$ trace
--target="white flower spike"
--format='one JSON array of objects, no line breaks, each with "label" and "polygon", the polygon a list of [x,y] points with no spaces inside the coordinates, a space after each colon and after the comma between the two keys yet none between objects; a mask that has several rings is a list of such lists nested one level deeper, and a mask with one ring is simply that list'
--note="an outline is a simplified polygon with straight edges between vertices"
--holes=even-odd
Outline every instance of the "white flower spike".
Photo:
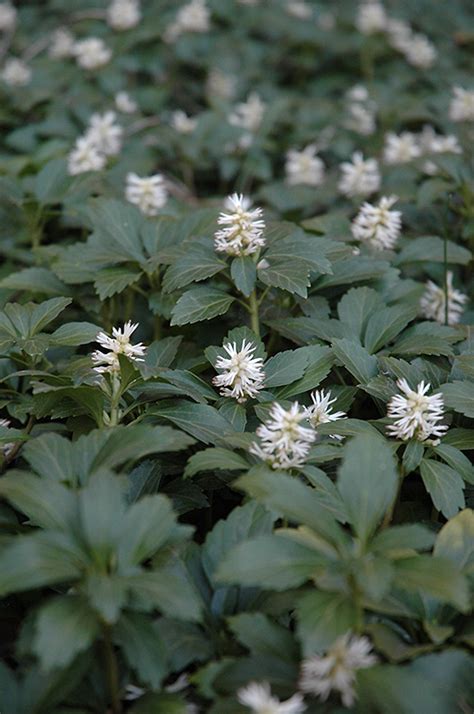
[{"label": "white flower spike", "polygon": [[453,88],[453,97],[450,104],[449,113],[449,118],[454,122],[474,122],[474,90],[467,90],[458,86]]},{"label": "white flower spike", "polygon": [[218,224],[223,227],[215,232],[215,250],[233,256],[252,255],[265,245],[265,238],[263,234],[265,224],[261,217],[263,213],[261,207],[252,209],[250,200],[242,195],[232,194],[226,201],[225,206],[230,212],[222,212],[218,219]]},{"label": "white flower spike", "polygon": [[144,214],[150,216],[155,216],[166,203],[168,199],[168,194],[163,176],[158,174],[143,178],[132,172],[127,174],[125,195],[128,201],[133,204],[137,205]]},{"label": "white flower spike", "polygon": [[307,419],[304,409],[300,409],[298,402],[294,402],[289,410],[285,410],[281,405],[275,402],[270,409],[269,419],[257,428],[256,434],[260,441],[252,444],[249,451],[267,463],[274,469],[284,469],[299,468],[304,464],[312,445],[316,438],[316,431],[312,428],[305,427],[300,424]]},{"label": "white flower spike", "polygon": [[91,355],[94,366],[94,371],[100,374],[108,373],[115,374],[120,371],[119,355],[123,355],[133,362],[142,362],[145,354],[146,347],[141,343],[133,345],[130,341],[132,335],[138,327],[138,323],[133,324],[129,321],[124,324],[123,329],[117,328],[112,328],[112,337],[103,332],[98,333],[96,340],[99,344],[107,352],[102,352],[98,349]]},{"label": "white flower spike", "polygon": [[284,702],[280,702],[280,700],[271,694],[271,690],[268,682],[252,682],[238,690],[237,697],[239,702],[250,709],[255,714],[300,714],[306,710],[302,695],[296,694]]},{"label": "white flower spike", "polygon": [[351,226],[351,230],[355,239],[363,243],[365,242],[373,248],[378,250],[391,249],[395,246],[400,234],[402,222],[401,221],[401,212],[390,210],[398,199],[394,196],[389,197],[382,197],[377,205],[373,205],[367,202],[363,203]]},{"label": "white flower spike", "polygon": [[389,133],[385,136],[384,159],[387,164],[393,165],[407,163],[417,158],[421,155],[421,150],[418,144],[416,135],[410,132],[404,132],[399,135],[393,133]]},{"label": "white flower spike", "polygon": [[304,408],[305,415],[312,427],[316,429],[319,425],[336,421],[347,417],[346,413],[341,411],[333,412],[331,405],[336,402],[336,398],[331,399],[331,391],[320,390],[316,390],[311,394],[312,406]]},{"label": "white flower spike", "polygon": [[[435,320],[441,324],[444,324],[446,319],[446,294],[445,287],[436,285],[433,281],[429,280],[426,284],[426,289],[420,300],[420,309],[423,316],[428,319]],[[447,285],[448,325],[454,325],[459,322],[463,313],[465,304],[468,302],[468,296],[453,287],[453,275],[452,271],[448,271],[447,276]]]},{"label": "white flower spike", "polygon": [[355,693],[354,686],[357,670],[371,667],[377,664],[377,658],[371,651],[371,642],[365,637],[351,636],[349,632],[337,639],[324,656],[315,655],[303,661],[299,685],[303,692],[313,695],[325,702],[333,690],[341,695],[343,705],[351,708],[355,701]]},{"label": "white flower spike", "polygon": [[73,149],[68,156],[68,174],[75,175],[91,171],[100,171],[105,167],[106,161],[106,157],[98,150],[96,145],[89,139],[85,137],[80,137],[77,140]]},{"label": "white flower spike", "polygon": [[111,28],[117,31],[124,31],[132,28],[138,25],[141,19],[141,14],[140,5],[138,0],[112,0],[107,10],[107,22]]},{"label": "white flower spike", "polygon": [[112,53],[101,38],[89,37],[75,43],[74,48],[74,55],[79,66],[87,70],[94,70],[104,66],[111,60]]},{"label": "white flower spike", "polygon": [[244,339],[239,350],[238,350],[235,342],[225,344],[223,348],[229,357],[219,356],[216,361],[215,369],[220,372],[213,380],[214,385],[221,388],[219,393],[223,396],[230,397],[242,403],[246,401],[248,397],[254,398],[262,388],[265,375],[263,368],[263,359],[252,356],[257,347]]},{"label": "white flower spike", "polygon": [[365,160],[361,152],[355,152],[352,157],[352,162],[343,162],[340,167],[342,175],[338,184],[339,191],[343,194],[350,197],[367,196],[379,190],[381,180],[377,160],[373,159],[369,159]]},{"label": "white flower spike", "polygon": [[393,424],[387,425],[387,433],[394,438],[407,441],[413,438],[422,442],[426,442],[436,445],[447,430],[448,426],[440,423],[444,416],[444,404],[442,394],[428,396],[427,393],[430,389],[430,384],[423,381],[417,385],[416,391],[411,389],[405,379],[399,379],[396,384],[403,393],[392,397],[387,406],[387,416],[395,420]]},{"label": "white flower spike", "polygon": [[317,155],[317,150],[316,146],[311,144],[307,146],[301,151],[292,149],[287,152],[285,169],[287,182],[290,185],[299,185],[318,186],[323,182],[325,169],[323,161]]},{"label": "white flower spike", "polygon": [[88,128],[84,136],[89,141],[96,146],[97,150],[107,156],[116,155],[120,152],[122,144],[123,130],[121,126],[116,123],[116,115],[114,111],[108,111],[103,114],[93,114],[90,119]]}]

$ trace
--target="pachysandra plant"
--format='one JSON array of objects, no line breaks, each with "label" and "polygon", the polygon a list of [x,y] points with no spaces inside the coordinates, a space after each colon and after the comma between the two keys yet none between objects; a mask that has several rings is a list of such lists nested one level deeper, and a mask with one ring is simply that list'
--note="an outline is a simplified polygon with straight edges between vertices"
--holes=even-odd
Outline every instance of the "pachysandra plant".
[{"label": "pachysandra plant", "polygon": [[474,199],[472,164],[474,85],[470,73],[469,3],[320,2],[289,0],[109,0],[94,4],[1,0],[0,5],[0,91],[3,99],[0,156],[0,613],[1,624],[0,709],[1,714],[342,714],[466,714],[473,709],[474,418],[473,293]]}]

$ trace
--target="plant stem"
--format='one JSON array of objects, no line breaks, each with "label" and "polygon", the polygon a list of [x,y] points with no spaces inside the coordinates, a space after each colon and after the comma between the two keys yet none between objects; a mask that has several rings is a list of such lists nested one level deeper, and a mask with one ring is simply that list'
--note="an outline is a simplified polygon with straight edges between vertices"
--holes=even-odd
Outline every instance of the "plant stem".
[{"label": "plant stem", "polygon": [[120,414],[119,405],[121,393],[121,386],[120,377],[114,373],[112,376],[112,385],[111,398],[110,415],[109,426],[117,426],[120,421]]},{"label": "plant stem", "polygon": [[249,309],[251,321],[251,329],[255,334],[257,338],[260,338],[260,333],[259,310],[259,305],[257,297],[256,290],[253,290],[249,298]]},{"label": "plant stem", "polygon": [[122,708],[119,690],[119,678],[118,665],[112,641],[110,627],[104,624],[103,633],[104,657],[105,661],[107,684],[109,692],[111,708],[112,714],[122,714]]}]

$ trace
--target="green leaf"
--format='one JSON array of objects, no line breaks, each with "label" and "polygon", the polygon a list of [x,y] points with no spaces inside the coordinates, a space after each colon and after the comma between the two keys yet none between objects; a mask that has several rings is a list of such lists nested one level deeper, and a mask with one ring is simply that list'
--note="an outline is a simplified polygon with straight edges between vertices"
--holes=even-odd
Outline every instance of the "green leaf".
[{"label": "green leaf", "polygon": [[449,520],[442,528],[437,536],[434,551],[434,555],[451,560],[460,569],[470,573],[474,572],[474,511],[471,509],[465,509]]},{"label": "green leaf", "polygon": [[68,294],[69,290],[67,286],[51,271],[45,268],[36,267],[32,268],[26,268],[17,272],[12,273],[0,281],[0,288],[18,291],[18,290],[55,296]]},{"label": "green leaf", "polygon": [[242,457],[233,451],[222,448],[217,447],[202,450],[190,457],[186,466],[184,473],[184,479],[193,476],[198,472],[218,470],[247,470],[249,466],[248,462]]},{"label": "green leaf", "polygon": [[97,276],[94,282],[94,286],[101,300],[104,300],[118,293],[123,292],[126,288],[139,280],[141,275],[138,271],[129,269],[124,267],[117,266],[102,269]]},{"label": "green leaf", "polygon": [[290,350],[277,353],[267,361],[264,368],[265,372],[265,387],[271,388],[291,384],[303,375],[310,359],[311,347],[303,347],[296,350]]},{"label": "green leaf", "polygon": [[429,459],[423,459],[420,468],[421,476],[424,484],[432,499],[434,505],[446,518],[450,518],[466,505],[463,492],[464,484],[462,477],[450,467],[440,462]]},{"label": "green leaf", "polygon": [[24,457],[30,465],[42,478],[59,482],[74,482],[75,478],[74,450],[71,442],[67,439],[54,433],[45,433],[29,441],[25,446],[22,453]]},{"label": "green leaf", "polygon": [[335,356],[341,361],[344,366],[356,379],[360,383],[366,383],[377,374],[377,358],[369,353],[364,347],[354,341],[344,338],[333,340],[332,345]]},{"label": "green leaf", "polygon": [[98,333],[101,331],[101,328],[94,324],[87,322],[72,322],[60,326],[51,336],[51,344],[58,346],[77,346],[90,343],[95,341]]},{"label": "green leaf", "polygon": [[415,470],[419,466],[424,454],[424,447],[422,443],[416,440],[411,440],[406,445],[403,456],[403,466],[406,474],[409,474]]},{"label": "green leaf", "polygon": [[151,557],[158,549],[164,545],[175,528],[176,520],[169,499],[161,495],[150,495],[144,497],[129,507],[121,522],[121,534],[118,543],[118,554],[119,562],[125,566],[139,563]]},{"label": "green leaf", "polygon": [[169,616],[184,620],[199,621],[201,613],[201,603],[194,589],[188,579],[179,572],[175,572],[170,568],[164,567],[152,572],[148,572],[128,578],[128,583],[131,588],[138,603],[143,606],[141,609],[153,610],[157,608]]},{"label": "green leaf", "polygon": [[252,537],[270,533],[275,517],[254,500],[242,506],[234,508],[225,520],[219,520],[207,536],[203,546],[202,557],[203,567],[209,580],[214,583],[215,570],[232,547]]},{"label": "green leaf", "polygon": [[38,305],[29,304],[33,308],[31,313],[30,324],[28,332],[28,336],[32,336],[40,332],[51,322],[72,302],[71,298],[55,297],[57,298],[52,298]]},{"label": "green leaf", "polygon": [[298,586],[314,575],[324,562],[319,554],[315,551],[282,535],[263,535],[240,544],[231,550],[226,556],[218,569],[217,580],[223,582],[257,586],[265,589],[282,590]]},{"label": "green leaf", "polygon": [[241,256],[233,259],[231,266],[231,276],[234,283],[238,290],[248,297],[254,289],[256,281],[256,266],[254,260],[249,256]]},{"label": "green leaf", "polygon": [[455,381],[452,383],[441,385],[440,390],[442,391],[444,400],[446,406],[468,417],[474,418],[474,383],[469,381]]},{"label": "green leaf", "polygon": [[226,312],[234,301],[233,297],[216,289],[205,287],[197,287],[186,292],[180,297],[172,311],[172,316],[171,325],[182,325],[211,319]]},{"label": "green leaf", "polygon": [[83,598],[75,595],[63,595],[50,601],[40,609],[36,620],[35,635],[33,641],[33,651],[39,659],[43,668],[48,671],[58,667],[64,667],[70,664],[79,652],[81,652],[91,646],[99,633],[99,625],[98,618]]},{"label": "green leaf", "polygon": [[461,474],[465,481],[466,481],[470,484],[474,484],[474,467],[469,459],[458,449],[448,444],[443,442],[434,447],[433,448],[436,454],[442,458],[448,465]]},{"label": "green leaf", "polygon": [[299,600],[297,606],[298,636],[303,646],[303,655],[307,657],[324,651],[338,638],[355,627],[357,620],[357,608],[352,598],[342,593],[317,591],[304,594]]},{"label": "green leaf", "polygon": [[71,180],[67,170],[67,162],[63,159],[53,159],[47,163],[35,177],[34,181],[33,190],[36,197],[41,204],[58,204],[70,184]]},{"label": "green leaf", "polygon": [[162,681],[167,674],[166,647],[160,638],[159,633],[150,617],[136,613],[130,613],[122,616],[114,629],[114,640],[119,644],[130,667],[137,673],[139,680],[155,689],[160,689]]},{"label": "green leaf", "polygon": [[272,657],[288,659],[290,662],[296,658],[298,653],[296,644],[290,632],[284,627],[273,622],[265,615],[261,613],[241,613],[228,619],[230,628],[238,640],[249,649],[252,654]]},{"label": "green leaf", "polygon": [[364,345],[370,354],[375,353],[394,339],[417,315],[417,307],[403,304],[384,308],[378,311],[369,318],[366,329],[364,341]]},{"label": "green leaf", "polygon": [[[424,236],[409,240],[395,259],[395,264],[400,265],[419,262],[424,264],[426,261],[433,262],[444,263],[445,257],[445,240],[436,236]],[[447,239],[446,244],[448,264],[457,264],[466,265],[470,262],[472,255],[470,251],[460,245]]]},{"label": "green leaf", "polygon": [[427,550],[431,548],[435,541],[435,534],[431,531],[423,526],[418,524],[407,524],[389,527],[388,529],[383,530],[374,537],[371,543],[371,550],[384,553],[388,556],[394,558],[398,556],[405,557],[408,551],[415,550]]},{"label": "green leaf", "polygon": [[4,547],[0,556],[0,594],[5,595],[12,592],[19,592],[63,582],[71,582],[80,576],[83,565],[81,561],[83,556],[71,539],[64,534],[56,532],[40,532],[33,535],[19,537]]},{"label": "green leaf", "polygon": [[395,497],[398,481],[398,476],[392,451],[386,441],[381,437],[369,434],[362,434],[355,437],[345,446],[343,463],[339,470],[338,487],[344,501],[351,525],[362,542],[366,542],[371,536]]},{"label": "green leaf", "polygon": [[225,445],[226,435],[230,435],[234,433],[232,425],[214,408],[208,405],[200,404],[194,404],[184,401],[180,401],[171,406],[163,406],[157,409],[153,410],[153,413],[171,422],[204,443],[209,444]]},{"label": "green leaf", "polygon": [[158,375],[161,369],[170,366],[177,354],[180,345],[182,341],[182,336],[164,338],[153,342],[147,348],[143,362],[138,365],[140,371],[145,379]]},{"label": "green leaf", "polygon": [[324,500],[320,499],[318,491],[296,479],[283,473],[276,473],[264,466],[254,468],[245,475],[239,478],[235,485],[242,489],[251,496],[291,521],[300,524],[304,524],[330,541],[336,543],[341,542],[343,534],[332,513],[324,504]]},{"label": "green leaf", "polygon": [[113,199],[99,198],[87,207],[88,216],[95,233],[89,238],[85,253],[101,265],[132,261],[146,267],[146,258],[140,236],[140,230],[145,220],[142,214],[135,206]]},{"label": "green leaf", "polygon": [[380,295],[374,290],[368,287],[351,288],[340,300],[337,307],[339,318],[343,324],[344,328],[344,336],[350,339],[354,339],[358,342],[361,341],[368,321],[372,314],[379,308],[383,307],[383,301]]},{"label": "green leaf", "polygon": [[46,482],[39,478],[28,473],[16,471],[8,473],[0,482],[0,494],[7,499],[19,510],[23,512],[34,524],[43,528],[66,530],[74,525],[77,517],[77,505],[74,493],[61,484],[50,481]]},{"label": "green leaf", "polygon": [[465,578],[460,572],[457,566],[448,559],[426,555],[419,555],[394,561],[395,584],[405,590],[417,592],[425,596],[431,596],[443,602],[449,603],[465,613],[470,609],[469,589]]},{"label": "green leaf", "polygon": [[312,345],[301,349],[306,350],[309,357],[309,362],[303,376],[295,382],[277,390],[277,395],[278,399],[287,399],[296,395],[302,394],[318,387],[321,382],[329,373],[334,362],[334,357],[330,348],[318,345]]},{"label": "green leaf", "polygon": [[226,267],[226,262],[215,251],[211,241],[208,239],[197,239],[193,237],[192,239],[183,243],[182,248],[183,254],[168,269],[163,280],[163,288],[165,292],[172,292],[193,282],[201,281],[214,275],[222,270]]}]

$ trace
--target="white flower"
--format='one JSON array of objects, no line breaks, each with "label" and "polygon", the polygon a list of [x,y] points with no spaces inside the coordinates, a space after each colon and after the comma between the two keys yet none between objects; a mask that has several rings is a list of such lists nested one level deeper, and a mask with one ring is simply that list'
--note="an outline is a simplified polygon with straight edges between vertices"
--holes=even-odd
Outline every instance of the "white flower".
[{"label": "white flower", "polygon": [[122,127],[115,123],[116,119],[116,115],[114,111],[108,111],[103,114],[93,114],[90,119],[88,128],[84,136],[92,144],[96,146],[97,150],[107,156],[112,155],[117,155],[120,151],[122,143],[123,131]]},{"label": "white flower", "polygon": [[298,0],[288,0],[286,5],[286,9],[287,13],[299,19],[304,20],[308,19],[312,17],[312,9],[306,2]]},{"label": "white flower", "polygon": [[230,124],[244,129],[252,133],[257,132],[261,124],[264,114],[266,106],[257,93],[253,92],[248,97],[246,101],[238,104],[228,118]]},{"label": "white flower", "polygon": [[218,224],[224,227],[216,231],[214,243],[216,251],[236,256],[253,254],[266,244],[263,233],[265,224],[261,217],[263,212],[259,207],[252,209],[250,200],[242,195],[234,194],[227,198],[225,206],[231,213],[222,212],[219,216]]},{"label": "white flower", "polygon": [[[2,452],[5,457],[9,455],[10,452],[14,446],[14,444],[9,442],[10,443],[4,443],[0,448]],[[0,427],[7,428],[9,428],[11,424],[10,420],[6,419],[0,419]]]},{"label": "white flower", "polygon": [[75,47],[75,38],[67,28],[59,28],[53,32],[48,53],[50,58],[57,59],[63,59],[74,55]]},{"label": "white flower", "polygon": [[384,158],[385,162],[389,164],[400,164],[409,162],[421,155],[421,150],[418,144],[416,135],[410,132],[404,132],[399,135],[390,132],[385,135]]},{"label": "white flower", "polygon": [[10,420],[6,419],[0,419],[0,427],[7,428],[10,426]]},{"label": "white flower", "polygon": [[223,347],[229,357],[219,356],[215,364],[215,370],[222,372],[212,380],[216,387],[221,387],[220,395],[233,398],[242,403],[246,401],[247,397],[255,397],[262,388],[265,375],[263,368],[263,359],[254,357],[256,346],[244,339],[238,351],[235,343],[227,343]]},{"label": "white flower", "polygon": [[351,230],[355,239],[363,242],[367,242],[372,247],[380,250],[393,248],[398,239],[401,228],[401,211],[390,211],[391,207],[396,203],[398,197],[392,196],[390,197],[382,197],[377,205],[373,205],[367,202],[363,203],[351,226]]},{"label": "white flower", "polygon": [[356,20],[356,28],[362,33],[367,35],[384,31],[386,27],[388,19],[383,5],[378,2],[372,1],[362,3],[359,7]]},{"label": "white flower", "polygon": [[165,41],[169,42],[173,42],[182,34],[188,32],[200,33],[207,32],[210,28],[210,12],[206,5],[205,0],[192,0],[188,4],[180,8],[173,23],[166,29],[164,37]]},{"label": "white flower", "polygon": [[157,215],[159,211],[166,203],[168,199],[168,195],[163,176],[159,174],[141,178],[136,174],[132,172],[127,174],[125,195],[127,200],[133,204],[137,205],[143,213],[149,216]]},{"label": "white flower", "polygon": [[123,329],[117,328],[112,328],[112,337],[103,332],[98,333],[96,340],[103,349],[108,351],[102,353],[99,349],[92,353],[91,357],[94,364],[94,369],[98,374],[109,373],[116,373],[120,371],[119,355],[123,355],[133,362],[142,362],[145,354],[146,347],[141,343],[134,345],[130,344],[130,337],[137,328],[139,323],[133,324],[129,321],[124,324]]},{"label": "white flower", "polygon": [[345,412],[339,411],[333,413],[333,409],[330,405],[336,402],[336,398],[331,399],[331,391],[319,390],[315,390],[311,395],[313,405],[309,407],[304,407],[304,411],[305,415],[312,427],[316,429],[321,424],[332,422],[341,419],[347,418]]},{"label": "white flower", "polygon": [[348,110],[349,116],[346,123],[347,127],[355,132],[364,136],[368,136],[374,133],[376,129],[375,115],[372,108],[359,103],[353,103],[348,105]]},{"label": "white flower", "polygon": [[424,69],[427,69],[431,67],[436,59],[437,55],[437,51],[433,44],[429,41],[427,37],[421,34],[411,34],[410,38],[403,44],[402,49],[404,55],[407,61],[413,66]]},{"label": "white flower", "polygon": [[317,149],[315,145],[308,145],[301,152],[294,149],[287,151],[285,170],[288,184],[293,185],[305,184],[311,186],[318,186],[324,181],[324,163],[317,155]]},{"label": "white flower", "polygon": [[[433,445],[437,444],[448,428],[447,424],[439,424],[444,415],[444,404],[442,394],[427,396],[430,386],[423,381],[417,385],[416,391],[410,388],[405,378],[397,380],[397,384],[403,393],[392,397],[387,406],[387,416],[396,420],[386,428],[388,435],[404,441],[414,438],[422,442],[429,440]],[[430,439],[433,435],[434,439]]]},{"label": "white flower", "polygon": [[209,96],[225,100],[231,100],[235,94],[237,81],[233,75],[226,74],[217,68],[213,68],[209,73],[206,82],[206,91]]},{"label": "white flower", "polygon": [[74,148],[70,153],[68,157],[68,171],[70,175],[75,175],[90,171],[100,171],[105,167],[106,161],[106,157],[98,150],[96,145],[90,141],[87,137],[79,137],[76,142]]},{"label": "white flower", "polygon": [[347,99],[352,102],[366,102],[369,98],[369,93],[366,87],[360,84],[358,85],[354,85],[346,94]]},{"label": "white flower", "polygon": [[116,30],[121,31],[130,29],[139,24],[141,17],[140,5],[138,0],[112,0],[112,1],[107,9],[107,14],[106,15],[109,26]]},{"label": "white flower", "polygon": [[251,709],[254,714],[300,714],[306,710],[303,698],[300,694],[296,694],[284,702],[280,702],[278,698],[272,696],[270,687],[267,682],[252,682],[246,686],[239,689],[237,693],[238,702]]},{"label": "white flower", "polygon": [[377,160],[373,159],[364,160],[363,156],[361,152],[355,152],[352,157],[352,162],[343,162],[340,167],[342,174],[338,186],[341,193],[348,196],[367,196],[375,192],[379,189],[381,180]]},{"label": "white flower", "polygon": [[474,122],[474,90],[467,90],[461,87],[453,87],[453,92],[454,96],[451,100],[449,111],[449,118],[455,122]]},{"label": "white flower", "polygon": [[316,438],[316,433],[314,429],[301,426],[300,422],[306,421],[306,416],[304,411],[300,409],[298,402],[294,402],[288,411],[281,406],[276,401],[270,409],[269,420],[257,428],[256,433],[260,440],[260,444],[255,442],[250,447],[249,451],[266,462],[274,469],[286,469],[302,467],[309,453],[312,444]]},{"label": "white flower", "polygon": [[89,37],[75,43],[74,48],[74,53],[77,62],[83,69],[93,70],[101,67],[107,64],[110,60],[112,56],[112,52],[105,44],[101,38],[93,37]]},{"label": "white flower", "polygon": [[18,87],[27,85],[31,80],[32,73],[31,70],[25,62],[17,58],[11,58],[6,60],[6,61],[0,75],[5,84],[12,86],[18,86]]},{"label": "white flower", "polygon": [[412,33],[410,26],[402,20],[389,18],[387,22],[386,29],[390,43],[394,48],[400,51],[404,51],[405,46],[406,47],[410,40]]},{"label": "white flower", "polygon": [[[426,290],[420,300],[420,308],[422,313],[425,318],[435,320],[441,324],[445,324],[446,314],[446,295],[445,286],[439,286],[429,279],[426,284]],[[459,322],[464,310],[464,306],[468,300],[467,296],[453,287],[453,275],[452,271],[448,271],[447,275],[448,319],[448,324],[453,325]]]},{"label": "white flower", "polygon": [[332,690],[338,692],[345,707],[350,707],[354,704],[355,698],[354,684],[357,670],[372,667],[378,662],[377,658],[371,651],[371,644],[367,637],[352,636],[348,633],[337,639],[324,656],[315,655],[303,661],[299,686],[303,692],[314,695],[325,702]]},{"label": "white flower", "polygon": [[138,108],[137,103],[130,97],[128,93],[124,91],[119,91],[115,96],[115,105],[118,110],[123,113],[127,113],[127,114],[136,112]]},{"label": "white flower", "polygon": [[13,29],[16,23],[17,17],[17,9],[8,2],[0,3],[0,31],[8,31]]},{"label": "white flower", "polygon": [[[418,136],[420,149],[423,154],[438,154],[449,153],[462,154],[462,149],[456,136],[452,135],[438,135],[431,125],[425,125]],[[430,175],[436,175],[439,171],[437,165],[432,161],[427,160],[423,165],[423,171]]]},{"label": "white flower", "polygon": [[188,134],[193,132],[197,125],[197,118],[189,117],[183,110],[178,110],[172,113],[171,120],[171,124],[174,129],[179,133]]}]

